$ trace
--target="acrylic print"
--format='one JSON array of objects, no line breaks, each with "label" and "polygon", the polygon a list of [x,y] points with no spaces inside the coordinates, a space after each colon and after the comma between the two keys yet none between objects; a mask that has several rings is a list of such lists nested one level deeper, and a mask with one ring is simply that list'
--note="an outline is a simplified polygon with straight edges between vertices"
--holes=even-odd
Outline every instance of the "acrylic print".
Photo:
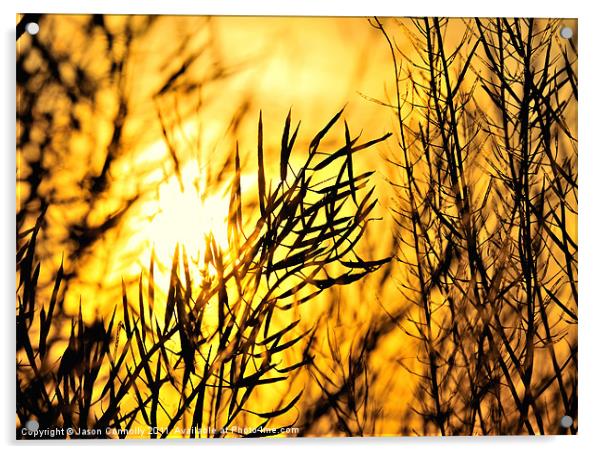
[{"label": "acrylic print", "polygon": [[577,434],[577,248],[577,20],[490,18],[359,18],[24,15],[17,16],[16,323],[16,435],[18,439],[416,436]]}]

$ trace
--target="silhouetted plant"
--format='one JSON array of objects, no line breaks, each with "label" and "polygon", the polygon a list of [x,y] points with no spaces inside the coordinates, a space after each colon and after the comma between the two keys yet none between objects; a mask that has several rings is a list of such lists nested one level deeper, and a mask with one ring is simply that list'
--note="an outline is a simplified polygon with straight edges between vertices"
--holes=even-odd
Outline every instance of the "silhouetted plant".
[{"label": "silhouetted plant", "polygon": [[398,121],[400,183],[396,183],[399,201],[394,211],[400,228],[398,261],[408,274],[402,295],[419,308],[409,320],[415,327],[407,330],[422,346],[417,358],[424,370],[409,369],[420,378],[415,410],[423,421],[423,433],[455,434],[558,433],[561,415],[576,417],[576,309],[577,299],[576,276],[577,245],[571,225],[576,225],[576,138],[564,113],[574,116],[577,93],[575,47],[558,42],[559,21],[491,19],[465,20],[465,33],[453,43],[446,37],[447,19],[414,19],[412,29],[402,26],[416,56],[401,49],[379,18],[372,21],[389,43],[395,76],[396,98],[391,104]]},{"label": "silhouetted plant", "polygon": [[[16,267],[20,281],[17,293],[17,414],[22,427],[31,418],[39,420],[41,428],[68,427],[79,429],[73,436],[122,436],[136,424],[166,428],[150,437],[164,437],[176,429],[188,428],[187,436],[227,436],[230,426],[247,427],[250,415],[258,428],[280,429],[278,421],[288,417],[287,427],[295,423],[289,416],[303,391],[271,408],[260,408],[251,397],[265,386],[284,381],[312,360],[308,351],[315,335],[313,330],[297,332],[298,319],[274,329],[272,321],[334,285],[343,285],[359,280],[389,260],[365,261],[355,253],[355,246],[366,230],[375,203],[372,190],[366,191],[370,174],[354,175],[352,155],[388,138],[389,134],[361,144],[345,125],[345,145],[329,154],[320,150],[320,143],[342,116],[339,111],[311,142],[305,162],[297,169],[289,163],[299,126],[291,133],[291,115],[286,118],[282,138],[279,181],[268,185],[263,163],[263,124],[260,116],[258,127],[258,199],[261,210],[250,231],[244,231],[240,186],[240,160],[237,148],[228,222],[229,246],[224,252],[210,233],[204,239],[206,251],[200,270],[203,283],[197,292],[192,284],[190,264],[185,249],[175,248],[169,287],[163,307],[157,303],[154,279],[154,259],[150,263],[146,280],[141,274],[135,303],[123,285],[121,311],[115,310],[108,321],[99,319],[88,325],[80,314],[72,318],[55,310],[62,296],[63,268],[56,274],[53,294],[48,304],[40,303],[35,296],[40,267],[35,258],[36,240],[43,226],[44,212],[32,230],[20,233]],[[299,343],[304,343],[303,354],[292,362],[284,355]],[[167,405],[168,396],[177,396],[177,407]],[[72,326],[68,335],[64,332],[64,326]],[[90,295],[81,295],[85,305]],[[215,432],[202,433],[209,426]],[[24,436],[18,426],[17,437]],[[299,297],[307,287],[311,291]]]}]

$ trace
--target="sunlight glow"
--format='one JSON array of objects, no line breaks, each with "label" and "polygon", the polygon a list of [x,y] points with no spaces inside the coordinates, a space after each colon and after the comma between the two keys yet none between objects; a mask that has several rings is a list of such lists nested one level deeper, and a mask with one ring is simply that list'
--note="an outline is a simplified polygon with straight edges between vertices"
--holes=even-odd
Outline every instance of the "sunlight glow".
[{"label": "sunlight glow", "polygon": [[192,162],[182,168],[183,191],[175,174],[159,187],[157,200],[152,202],[155,207],[155,211],[143,234],[150,249],[154,249],[156,258],[164,265],[169,266],[177,245],[183,246],[191,262],[197,265],[202,264],[205,253],[205,237],[211,233],[220,247],[225,247],[227,243],[227,220],[229,204],[229,199],[227,195],[220,193],[204,193],[204,184],[197,189],[192,183],[194,172],[199,172]]}]

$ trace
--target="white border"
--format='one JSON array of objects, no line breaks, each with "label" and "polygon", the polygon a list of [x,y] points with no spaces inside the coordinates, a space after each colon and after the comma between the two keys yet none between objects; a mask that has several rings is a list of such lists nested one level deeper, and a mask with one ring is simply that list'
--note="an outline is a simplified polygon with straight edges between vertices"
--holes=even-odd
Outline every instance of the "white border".
[{"label": "white border", "polygon": [[[473,1],[427,0],[423,1],[381,0],[360,1],[356,0],[294,0],[290,1],[248,0],[22,0],[11,4],[2,0],[2,35],[1,88],[0,129],[3,143],[0,184],[2,208],[1,236],[3,256],[0,273],[3,295],[2,374],[3,405],[0,429],[2,441],[12,450],[19,447],[52,453],[62,452],[66,445],[96,453],[108,449],[144,449],[155,453],[166,448],[213,450],[236,452],[248,448],[270,452],[300,453],[309,450],[328,450],[339,449],[363,451],[374,448],[388,452],[493,453],[523,452],[529,450],[543,450],[547,453],[569,453],[598,451],[601,444],[599,436],[602,405],[600,397],[601,365],[601,308],[600,271],[602,219],[597,209],[600,205],[602,171],[601,144],[602,114],[600,46],[601,12],[595,8],[596,1],[508,0],[497,2],[479,0]],[[444,16],[579,17],[579,182],[579,201],[580,287],[581,305],[579,328],[580,345],[579,360],[579,435],[575,437],[556,437],[434,438],[309,439],[184,442],[176,440],[161,442],[52,442],[14,443],[14,327],[13,323],[15,206],[14,170],[15,166],[15,64],[14,26],[16,12],[65,13],[211,14],[236,15],[327,15]]]}]

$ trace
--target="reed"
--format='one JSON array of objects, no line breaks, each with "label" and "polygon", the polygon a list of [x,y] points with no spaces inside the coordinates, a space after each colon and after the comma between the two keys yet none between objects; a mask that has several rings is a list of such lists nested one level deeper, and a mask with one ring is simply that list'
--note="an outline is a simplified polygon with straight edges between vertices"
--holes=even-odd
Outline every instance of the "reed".
[{"label": "reed", "polygon": [[[389,134],[364,143],[351,135],[346,123],[344,145],[332,152],[322,152],[320,144],[341,117],[340,110],[311,141],[305,162],[297,169],[289,163],[299,126],[292,133],[290,112],[283,127],[279,181],[268,185],[263,163],[263,125],[261,115],[258,124],[258,202],[261,208],[251,230],[245,232],[240,187],[240,158],[236,149],[228,222],[228,249],[222,251],[211,234],[205,236],[206,252],[201,268],[203,284],[196,292],[190,276],[191,265],[184,248],[177,247],[173,257],[170,282],[165,301],[156,301],[153,258],[139,280],[138,294],[132,299],[123,283],[121,306],[109,319],[85,323],[80,311],[74,318],[58,312],[64,288],[63,266],[56,273],[52,295],[47,305],[37,300],[36,293],[40,264],[36,262],[36,241],[44,225],[44,211],[31,231],[21,232],[17,261],[19,279],[17,317],[17,413],[21,426],[34,417],[42,428],[71,427],[83,437],[116,434],[123,437],[139,421],[150,427],[165,428],[148,434],[151,438],[168,436],[178,428],[194,428],[190,436],[248,435],[230,431],[230,427],[247,427],[241,422],[251,415],[261,436],[265,427],[277,433],[284,427],[279,423],[298,403],[303,391],[274,407],[263,408],[254,397],[261,389],[289,379],[313,360],[308,351],[315,337],[315,329],[300,331],[298,318],[283,326],[274,326],[273,320],[308,302],[332,286],[349,284],[376,270],[390,259],[365,261],[354,251],[367,226],[375,203],[372,190],[368,190],[370,173],[356,175],[353,171],[353,155],[388,138]],[[298,344],[303,346],[301,355],[290,362],[287,355]],[[62,329],[65,325],[72,326],[65,347],[61,346]],[[47,354],[53,349],[60,361],[52,361]],[[177,406],[167,404],[169,397],[178,396]],[[82,295],[82,304],[89,304],[90,295]]]},{"label": "reed", "polygon": [[575,230],[577,208],[576,137],[566,117],[575,115],[576,91],[576,49],[571,41],[561,43],[558,34],[560,22],[515,19],[465,20],[465,33],[454,41],[445,38],[448,20],[436,18],[415,19],[411,27],[400,25],[415,54],[408,55],[395,41],[396,32],[377,18],[372,21],[389,45],[397,92],[391,108],[398,120],[399,149],[392,163],[400,170],[394,214],[400,227],[398,262],[406,269],[407,284],[403,286],[402,297],[417,306],[408,321],[414,328],[411,332],[421,347],[417,359],[423,368],[410,370],[420,378],[414,409],[423,422],[423,432],[443,435],[576,433],[576,425],[568,429],[559,426],[560,417],[567,414],[576,420],[577,320],[577,246]]}]

